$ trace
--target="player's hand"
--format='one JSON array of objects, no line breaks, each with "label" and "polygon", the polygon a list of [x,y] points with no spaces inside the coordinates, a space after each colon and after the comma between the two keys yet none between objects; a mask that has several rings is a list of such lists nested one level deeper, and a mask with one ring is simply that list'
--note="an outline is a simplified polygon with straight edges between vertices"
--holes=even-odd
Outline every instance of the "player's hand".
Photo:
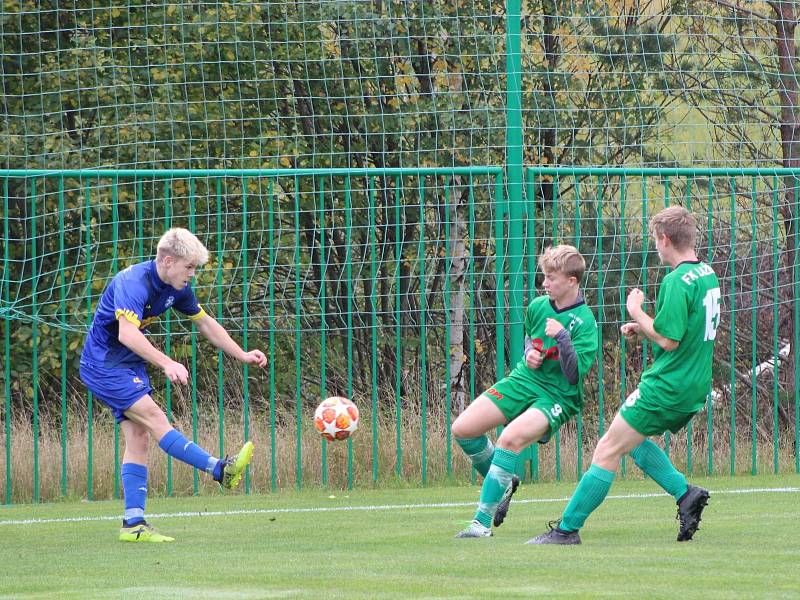
[{"label": "player's hand", "polygon": [[630,315],[635,318],[636,315],[642,311],[642,306],[645,300],[644,294],[639,288],[633,288],[627,296],[626,305],[627,310]]},{"label": "player's hand", "polygon": [[262,368],[266,366],[267,362],[267,359],[263,352],[257,349],[245,353],[241,361],[245,363],[250,364],[256,365]]},{"label": "player's hand", "polygon": [[630,341],[634,341],[640,333],[640,327],[638,323],[634,322],[624,323],[620,328],[620,331],[624,337]]},{"label": "player's hand", "polygon": [[175,361],[170,360],[168,364],[164,366],[163,370],[168,380],[173,383],[187,384],[189,380],[189,376],[188,371],[184,365]]},{"label": "player's hand", "polygon": [[563,325],[558,321],[552,318],[548,318],[546,321],[545,332],[546,335],[554,339],[558,333],[564,329]]},{"label": "player's hand", "polygon": [[529,368],[534,369],[538,369],[543,362],[545,354],[534,348],[527,351],[526,356],[526,364]]}]

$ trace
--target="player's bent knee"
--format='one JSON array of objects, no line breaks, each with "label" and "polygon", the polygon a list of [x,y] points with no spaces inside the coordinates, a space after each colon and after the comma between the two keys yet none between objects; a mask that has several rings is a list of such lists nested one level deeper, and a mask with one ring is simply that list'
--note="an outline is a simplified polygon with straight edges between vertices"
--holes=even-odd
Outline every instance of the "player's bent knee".
[{"label": "player's bent knee", "polygon": [[464,439],[471,436],[467,435],[466,427],[464,427],[461,419],[459,416],[451,425],[451,433],[455,438]]},{"label": "player's bent knee", "polygon": [[501,434],[496,443],[496,447],[511,451],[517,453],[521,452],[524,448],[535,441],[530,439],[530,436],[524,435],[511,431],[507,427]]},{"label": "player's bent knee", "polygon": [[153,435],[158,441],[168,431],[173,428],[163,411],[155,405],[148,407],[143,410],[138,410],[133,418],[145,431],[149,435]]},{"label": "player's bent knee", "polygon": [[593,455],[592,463],[610,470],[615,470],[618,466],[624,451],[623,445],[604,435],[598,444]]},{"label": "player's bent knee", "polygon": [[459,439],[466,439],[478,437],[483,434],[483,431],[478,431],[476,428],[476,420],[473,416],[471,417],[469,412],[464,412],[455,419],[455,420],[451,425],[451,432],[453,436]]}]

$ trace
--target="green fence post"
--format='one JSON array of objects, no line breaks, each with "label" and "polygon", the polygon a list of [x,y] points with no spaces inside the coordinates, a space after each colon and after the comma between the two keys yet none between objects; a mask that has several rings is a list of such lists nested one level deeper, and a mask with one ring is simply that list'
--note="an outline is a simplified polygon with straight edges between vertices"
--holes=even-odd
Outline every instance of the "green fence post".
[{"label": "green fence post", "polygon": [[750,310],[751,318],[751,475],[757,475],[757,375],[756,371],[757,361],[757,342],[755,333],[757,328],[757,316],[756,311],[757,291],[757,179],[754,175],[751,180],[752,185],[751,192],[751,242],[750,246],[751,260],[751,306]]},{"label": "green fence post", "polygon": [[[353,394],[353,290],[352,267],[352,242],[353,236],[352,227],[352,180],[348,174],[345,178],[345,222],[346,238],[345,263],[347,290],[346,312],[347,338],[347,398],[352,400]],[[347,483],[348,489],[353,489],[353,457],[352,438],[347,439]]]},{"label": "green fence post", "polygon": [[[218,176],[215,180],[217,256],[217,267],[215,275],[216,303],[216,315],[218,322],[222,323],[224,318],[223,309],[223,294],[222,287],[223,283],[224,253],[222,221],[223,217],[222,196],[222,180]],[[218,451],[220,456],[224,456],[225,451],[224,440],[224,423],[225,419],[224,400],[224,354],[223,350],[217,350],[217,395],[218,417]]]},{"label": "green fence post", "polygon": [[32,337],[31,341],[32,347],[32,394],[33,413],[32,417],[33,437],[33,502],[37,504],[40,500],[39,459],[39,387],[38,364],[39,345],[38,336],[39,331],[37,298],[38,286],[38,267],[37,230],[36,226],[38,217],[36,200],[37,192],[36,179],[31,179],[31,215],[30,219],[31,253],[31,292],[32,304],[31,308],[32,318]]},{"label": "green fence post", "polygon": [[[692,476],[693,470],[693,421],[689,421],[686,427],[687,455],[687,474]],[[691,177],[687,177],[686,191],[686,209],[692,212],[692,191],[693,179]],[[709,403],[707,398],[706,407],[707,412]]]},{"label": "green fence post", "polygon": [[[249,273],[248,254],[249,250],[248,237],[248,223],[249,219],[248,210],[248,177],[243,177],[241,182],[242,188],[242,245],[241,249],[242,255],[242,304],[243,336],[242,345],[245,352],[249,352]],[[243,440],[248,441],[250,434],[250,419],[249,410],[250,406],[249,381],[249,362],[242,365],[243,371],[243,407],[244,423]],[[249,495],[251,484],[251,471],[248,465],[245,471],[244,484],[244,493]]]},{"label": "green fence post", "polygon": [[793,233],[794,241],[793,248],[792,267],[794,287],[793,302],[793,312],[794,334],[792,343],[795,380],[794,393],[794,424],[795,472],[800,474],[800,385],[797,381],[800,376],[800,272],[799,268],[800,258],[800,194],[797,177],[795,175],[793,190]]},{"label": "green fence post", "polygon": [[779,192],[778,188],[779,182],[778,178],[774,176],[773,183],[772,222],[773,286],[773,367],[772,371],[773,379],[773,469],[775,474],[779,473],[779,422],[778,418],[779,398],[778,392],[779,374],[778,324],[779,320],[778,308],[779,304],[779,257],[777,241],[779,216],[778,212]]},{"label": "green fence post", "polygon": [[419,237],[418,241],[419,279],[420,314],[419,318],[420,328],[420,362],[421,366],[420,375],[422,424],[421,431],[421,477],[422,485],[426,485],[427,481],[427,357],[426,292],[425,279],[426,275],[425,260],[425,176],[420,174],[419,183]]},{"label": "green fence post", "polygon": [[598,176],[597,183],[598,189],[596,207],[596,248],[598,283],[598,305],[597,309],[600,326],[598,326],[598,379],[600,383],[598,391],[598,404],[601,408],[601,412],[605,404],[605,392],[603,383],[604,379],[603,348],[603,328],[601,324],[604,320],[604,290],[605,282],[603,240],[603,224],[602,213],[604,198],[604,182]]},{"label": "green fence post", "polygon": [[736,467],[735,460],[736,454],[736,344],[734,332],[736,331],[736,244],[736,182],[732,176],[729,180],[730,190],[730,214],[731,230],[730,253],[730,263],[732,275],[730,294],[730,317],[731,321],[730,330],[730,410],[730,475],[734,476]]},{"label": "green fence post", "polygon": [[[712,389],[707,402],[707,447],[708,456],[707,469],[707,474],[712,475],[714,471],[713,454],[713,445],[714,441],[713,432],[713,411],[714,407]],[[707,255],[708,263],[712,264],[712,253],[715,254],[712,247],[713,235],[713,219],[714,181],[713,177],[709,177],[708,186],[707,226],[707,240],[708,246]]]},{"label": "green fence post", "polygon": [[[61,466],[60,489],[62,498],[67,495],[67,439],[68,435],[67,420],[67,346],[66,329],[62,326],[59,331],[60,337],[61,413]],[[66,292],[65,256],[64,189],[64,179],[62,175],[58,180],[58,234],[59,240],[58,244],[59,252],[58,261],[59,283],[59,313],[62,324],[66,323],[67,319],[66,310]]]},{"label": "green fence post", "polygon": [[[670,179],[667,175],[664,180],[664,200],[665,208],[670,206],[671,202],[671,190]],[[670,454],[670,432],[666,431],[663,436],[664,438],[664,451],[668,458]],[[666,265],[665,269],[667,274],[671,271],[670,267]]]},{"label": "green fence post", "polygon": [[[574,207],[575,212],[573,221],[574,233],[574,245],[580,253],[581,235],[581,197],[580,182],[577,177],[574,180],[574,194],[575,198]],[[576,479],[580,481],[583,471],[583,410],[580,410],[576,416]]]},{"label": "green fence post", "polygon": [[[92,312],[92,287],[91,236],[91,187],[87,182],[85,190],[85,206],[84,210],[85,232],[85,258],[86,280],[86,308],[87,328],[91,325],[93,317]],[[93,393],[88,390],[87,395],[87,499],[91,501],[93,497]]]},{"label": "green fence post", "polygon": [[[467,268],[467,274],[470,306],[468,320],[469,381],[470,403],[475,397],[476,392],[475,379],[475,322],[476,304],[475,281],[475,212],[474,181],[471,173],[469,177],[468,218],[469,260]],[[470,478],[473,485],[476,480],[476,468],[470,467]]]},{"label": "green fence post", "polygon": [[[535,190],[536,174],[534,169],[528,168],[526,173],[525,204],[526,248],[527,252],[526,261],[526,279],[527,295],[524,302],[525,308],[534,299],[536,286],[537,245],[536,240],[536,194]],[[530,446],[530,479],[536,482],[539,478],[539,444],[535,443]]]},{"label": "green fence post", "polygon": [[268,183],[268,241],[269,245],[268,256],[268,290],[269,300],[268,304],[269,320],[269,350],[270,354],[269,369],[269,408],[270,430],[270,488],[273,492],[277,490],[277,463],[276,450],[277,444],[276,433],[276,388],[275,363],[274,359],[276,350],[275,345],[275,281],[274,272],[275,264],[274,231],[274,178],[269,178]]},{"label": "green fence post", "polygon": [[135,177],[133,180],[135,193],[135,214],[136,224],[135,228],[136,232],[136,241],[137,253],[136,262],[145,261],[143,242],[144,233],[143,228],[144,221],[143,214],[143,184],[141,179]]},{"label": "green fence post", "polygon": [[507,87],[506,100],[507,119],[506,130],[506,164],[508,215],[508,270],[509,298],[508,302],[509,340],[510,355],[515,359],[523,354],[524,347],[524,288],[523,225],[524,212],[523,197],[523,158],[522,103],[521,80],[522,76],[521,59],[521,0],[507,0],[507,26],[506,83]]},{"label": "green fence post", "polygon": [[396,362],[395,369],[395,412],[396,422],[395,426],[396,452],[395,470],[397,478],[402,478],[402,431],[401,426],[402,404],[401,400],[402,386],[402,315],[401,304],[402,296],[401,291],[402,287],[402,239],[401,218],[402,182],[399,175],[395,180],[395,316],[395,358]]},{"label": "green fence post", "polygon": [[[620,224],[621,228],[620,245],[620,279],[618,292],[618,297],[620,305],[621,321],[626,322],[626,294],[625,278],[627,271],[626,241],[627,237],[626,230],[626,216],[627,186],[626,175],[621,176],[620,191]],[[626,341],[618,330],[620,349],[620,393],[616,403],[621,406],[623,402],[627,399],[627,352]],[[602,421],[602,410],[599,415]],[[599,384],[602,386],[602,379]]]},{"label": "green fence post", "polygon": [[[164,229],[165,231],[171,227],[172,223],[172,176],[164,181],[165,204],[164,223]],[[171,423],[173,419],[172,410],[172,382],[167,378],[165,382],[165,400],[167,418]],[[171,311],[167,311],[164,315],[165,321],[165,353],[171,357]],[[173,460],[172,456],[167,456],[167,495],[172,497],[173,489]]]},{"label": "green fence post", "polygon": [[791,260],[794,286],[793,300],[794,334],[792,343],[795,381],[794,390],[794,424],[795,472],[800,474],[800,385],[797,380],[800,376],[800,272],[799,268],[800,258],[800,192],[797,178],[795,175],[793,189],[793,236],[794,240],[793,249],[793,256]]},{"label": "green fence post", "polygon": [[[562,228],[561,224],[560,195],[560,172],[553,177],[553,187],[554,189],[553,196],[551,226],[551,242],[556,243],[559,239],[559,232]],[[555,475],[556,481],[561,481],[561,429],[556,431],[553,442],[555,449]]]},{"label": "green fence post", "polygon": [[377,341],[378,335],[377,320],[377,266],[376,262],[377,248],[376,201],[375,180],[372,176],[368,177],[369,204],[370,260],[370,280],[373,292],[368,298],[370,311],[371,375],[372,443],[372,481],[377,483],[379,471],[379,454],[378,403],[378,345]]},{"label": "green fence post", "polygon": [[302,310],[300,268],[300,186],[299,175],[294,175],[294,252],[293,267],[295,275],[295,385],[296,439],[296,486],[298,490],[302,488],[302,396],[301,391],[302,387],[301,368],[301,316]]},{"label": "green fence post", "polygon": [[[190,392],[191,398],[192,420],[192,440],[196,445],[198,442],[198,410],[197,387],[197,329],[194,320],[190,320],[190,329],[191,373],[190,384],[191,388]],[[195,179],[189,176],[189,230],[196,234],[195,209]],[[193,479],[193,495],[199,494],[199,471],[196,469],[192,469]]]},{"label": "green fence post", "polygon": [[495,294],[496,299],[495,312],[496,358],[496,380],[502,378],[505,373],[505,261],[504,233],[505,203],[502,182],[502,175],[497,175],[495,180],[494,201],[495,208],[494,215],[495,249],[495,273],[496,277]]},{"label": "green fence post", "polygon": [[[6,476],[5,493],[5,505],[11,504],[12,498],[12,458],[11,449],[12,431],[11,422],[12,418],[11,411],[11,366],[10,337],[11,319],[7,308],[3,315],[4,327],[4,373],[5,439],[5,472]],[[10,243],[9,232],[9,177],[4,177],[3,182],[3,226],[4,238],[2,288],[4,305],[10,308],[10,283],[9,250]]]},{"label": "green fence post", "polygon": [[[326,224],[324,198],[324,179],[320,178],[319,182],[320,188],[319,192],[320,250],[321,261],[320,270],[321,274],[320,289],[321,328],[320,335],[321,350],[320,365],[321,389],[321,400],[327,397],[327,309],[326,286],[327,267],[326,254]],[[326,438],[321,438],[321,471],[322,485],[327,487],[329,483],[327,457],[328,444]]]},{"label": "green fence post", "polygon": [[[119,230],[119,217],[118,200],[119,176],[114,176],[112,186],[112,197],[111,201],[112,207],[112,250],[111,277],[115,276],[118,271],[118,252]],[[120,426],[115,420],[113,425],[114,443],[114,478],[113,497],[118,500],[121,496],[120,492],[121,470],[119,450]]]}]

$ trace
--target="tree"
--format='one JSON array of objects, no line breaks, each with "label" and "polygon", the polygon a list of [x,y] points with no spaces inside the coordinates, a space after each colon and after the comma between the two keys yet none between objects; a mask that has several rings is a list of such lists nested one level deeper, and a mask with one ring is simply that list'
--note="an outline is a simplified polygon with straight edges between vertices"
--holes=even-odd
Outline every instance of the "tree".
[{"label": "tree", "polygon": [[[796,31],[800,14],[800,4],[795,0],[744,2],[737,0],[694,0],[686,3],[680,29],[692,46],[692,59],[675,57],[668,63],[677,83],[675,91],[685,95],[713,126],[715,160],[725,163],[733,158],[739,166],[800,168],[800,107],[798,101],[800,61],[796,45]],[[800,325],[793,316],[792,299],[799,283],[794,269],[800,245],[797,234],[798,220],[797,208],[800,197],[800,176],[796,174],[778,180],[777,207],[780,217],[783,263],[778,290],[780,297],[779,329],[786,338],[797,339]],[[758,196],[759,205],[770,215],[776,195],[769,191]],[[774,190],[773,177],[765,177],[764,184],[769,190]],[[739,192],[746,202],[750,202],[750,189]],[[789,362],[798,350],[792,340]],[[772,354],[772,347],[761,347],[761,353]],[[789,379],[792,368],[782,370]],[[772,282],[764,282],[767,287],[772,287]]]},{"label": "tree", "polygon": [[[656,143],[664,110],[676,100],[668,93],[663,64],[676,44],[675,36],[665,32],[672,16],[655,9],[657,2],[594,1],[577,4],[566,0],[530,0],[525,3],[527,10],[523,52],[523,96],[527,164],[551,166],[597,166],[648,165],[661,161],[660,145]],[[539,184],[538,199],[551,206],[563,189],[559,190],[549,177]]]}]

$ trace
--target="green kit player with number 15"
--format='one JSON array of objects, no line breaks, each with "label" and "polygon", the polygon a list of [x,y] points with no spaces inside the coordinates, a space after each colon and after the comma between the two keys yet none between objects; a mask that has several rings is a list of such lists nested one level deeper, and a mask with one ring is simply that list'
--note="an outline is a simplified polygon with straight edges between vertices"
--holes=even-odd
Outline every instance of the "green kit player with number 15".
[{"label": "green kit player with number 15", "polygon": [[662,281],[658,294],[655,317],[651,318],[643,311],[644,294],[638,289],[630,290],[625,307],[634,321],[621,326],[621,333],[629,339],[644,335],[654,344],[654,362],[642,375],[638,388],[627,398],[595,450],[591,466],[581,479],[576,490],[557,524],[551,523],[549,531],[530,540],[532,544],[580,544],[579,531],[590,514],[602,503],[610,488],[623,455],[628,453],[645,473],[676,499],[680,524],[677,541],[689,541],[698,528],[702,512],[709,498],[708,491],[687,483],[685,476],[676,470],[664,452],[647,437],[670,431],[677,434],[703,406],[710,391],[714,342],[720,321],[720,290],[718,278],[711,267],[697,258],[695,251],[696,221],[687,209],[677,206],[662,210],[651,219],[650,228],[661,261],[673,269]]}]

